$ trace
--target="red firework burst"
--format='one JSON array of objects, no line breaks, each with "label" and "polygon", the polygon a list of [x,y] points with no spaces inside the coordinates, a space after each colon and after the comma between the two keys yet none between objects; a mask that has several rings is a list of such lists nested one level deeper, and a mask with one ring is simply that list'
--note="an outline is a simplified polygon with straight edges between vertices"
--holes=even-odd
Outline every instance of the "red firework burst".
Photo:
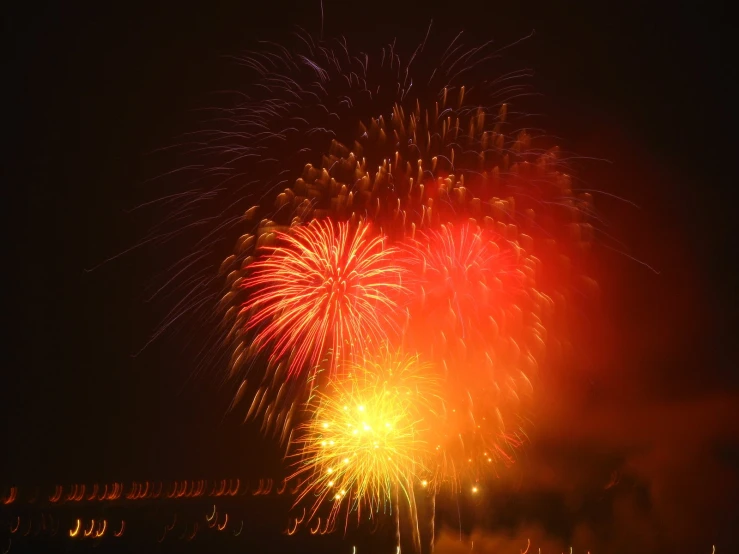
[{"label": "red firework burst", "polygon": [[452,457],[453,474],[470,471],[477,476],[481,465],[488,466],[496,457],[510,462],[509,451],[521,443],[518,421],[520,404],[531,391],[530,378],[543,354],[541,314],[546,308],[547,298],[535,290],[535,263],[516,242],[471,224],[456,227],[445,225],[438,231],[424,232],[411,246],[415,299],[410,302],[407,338],[413,347],[434,361],[445,376],[449,426],[445,454]]},{"label": "red firework burst", "polygon": [[379,343],[387,339],[388,330],[394,328],[397,315],[396,295],[402,291],[402,269],[391,261],[397,249],[385,247],[385,238],[372,234],[370,223],[362,222],[354,226],[347,222],[335,224],[329,221],[312,220],[310,224],[291,228],[288,232],[276,232],[277,246],[265,247],[259,259],[251,265],[251,274],[241,285],[253,293],[242,309],[250,314],[245,323],[245,331],[256,331],[254,345],[259,351],[270,347],[270,362],[289,360],[288,376],[295,376],[308,367],[315,368],[330,348],[330,369],[333,374],[341,363],[354,353],[363,351],[371,343]]},{"label": "red firework burst", "polygon": [[464,224],[456,228],[451,225],[443,225],[440,230],[422,233],[418,240],[412,241],[410,259],[413,267],[417,296],[416,302],[412,302],[411,313],[417,316],[414,324],[425,327],[431,324],[432,334],[438,334],[441,341],[427,341],[428,330],[422,334],[418,347],[424,350],[430,348],[434,356],[440,356],[445,364],[467,365],[472,361],[469,357],[479,350],[485,351],[487,346],[503,333],[506,337],[518,321],[527,289],[533,286],[533,268],[518,245],[494,233],[484,231],[475,225]]}]

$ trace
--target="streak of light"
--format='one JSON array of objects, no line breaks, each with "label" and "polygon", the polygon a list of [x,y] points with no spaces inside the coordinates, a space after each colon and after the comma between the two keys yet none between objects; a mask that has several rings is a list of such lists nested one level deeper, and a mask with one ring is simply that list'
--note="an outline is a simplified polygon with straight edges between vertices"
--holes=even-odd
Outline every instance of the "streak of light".
[{"label": "streak of light", "polygon": [[188,537],[187,538],[188,541],[191,541],[196,536],[198,529],[198,523],[196,522],[195,521],[192,534]]},{"label": "streak of light", "polygon": [[55,494],[49,497],[49,501],[52,503],[55,503],[59,501],[62,495],[63,490],[61,486],[60,485],[56,485],[55,490]]},{"label": "streak of light", "polygon": [[69,536],[73,538],[77,536],[80,530],[81,526],[81,520],[77,518],[76,523],[76,527],[73,529],[69,531]]},{"label": "streak of light", "polygon": [[123,519],[121,522],[121,526],[119,531],[115,533],[114,534],[115,537],[120,537],[124,534],[125,528],[125,522]]},{"label": "streak of light", "polygon": [[287,479],[284,479],[283,482],[282,486],[277,488],[276,493],[279,495],[283,494],[287,486]]},{"label": "streak of light", "polygon": [[226,512],[225,517],[222,527],[221,525],[217,525],[218,532],[219,531],[223,531],[225,528],[228,522],[228,515]]},{"label": "streak of light", "polygon": [[95,537],[102,537],[104,534],[107,528],[107,522],[104,518],[100,530],[95,532]]},{"label": "streak of light", "polygon": [[331,533],[334,529],[336,520],[331,518],[327,518],[325,527],[324,528],[320,533],[322,535]]},{"label": "streak of light", "polygon": [[3,551],[3,554],[8,554],[11,548],[12,543],[12,539],[10,538],[8,538],[8,545],[7,549]]},{"label": "streak of light", "polygon": [[321,523],[320,517],[318,517],[317,520],[316,529],[310,528],[310,533],[313,535],[315,535],[318,531],[320,527]]},{"label": "streak of light", "polygon": [[290,488],[290,493],[291,495],[295,495],[302,487],[302,486],[305,481],[305,479],[297,479],[297,483],[295,487]]},{"label": "streak of light", "polygon": [[525,550],[521,551],[521,554],[527,554],[529,550],[530,546],[530,539],[527,539],[527,546]]},{"label": "streak of light", "polygon": [[133,487],[131,489],[126,496],[126,499],[131,500],[137,498],[136,493],[137,495],[138,488],[138,484],[135,482],[133,482],[131,487]]},{"label": "streak of light", "polygon": [[91,536],[93,532],[95,526],[95,522],[93,518],[93,520],[91,520],[90,530],[84,529],[83,532],[84,536],[87,537]]},{"label": "streak of light", "polygon": [[105,483],[104,488],[102,494],[103,495],[98,496],[97,499],[99,501],[105,500],[107,496],[108,492],[108,485],[106,484]]},{"label": "streak of light", "polygon": [[177,491],[178,487],[177,483],[176,481],[173,485],[173,489],[172,491],[167,493],[167,498],[173,498]]},{"label": "streak of light", "polygon": [[[53,526],[53,530],[51,534],[52,537],[56,535],[58,531],[60,523],[58,519],[56,522],[56,525]],[[50,514],[49,515],[50,519],[53,523],[53,516]]]},{"label": "streak of light", "polygon": [[15,500],[17,495],[17,491],[18,491],[17,487],[11,487],[7,497],[3,499],[3,504],[7,505],[12,504]]},{"label": "streak of light", "polygon": [[98,492],[99,487],[97,483],[95,483],[93,487],[93,489],[91,493],[87,498],[88,502],[89,501],[95,500],[96,497]]},{"label": "streak of light", "polygon": [[171,525],[165,527],[167,531],[172,531],[176,524],[177,520],[177,515],[175,512],[173,521]]},{"label": "streak of light", "polygon": [[15,528],[10,528],[11,535],[12,534],[14,534],[18,529],[20,525],[20,518],[21,517],[17,516],[17,520]]},{"label": "streak of light", "polygon": [[206,515],[206,520],[209,522],[215,517],[217,512],[216,510],[216,506],[214,503],[213,510],[211,516]]},{"label": "streak of light", "polygon": [[274,483],[272,479],[267,479],[267,483],[265,487],[265,489],[262,493],[263,495],[267,495],[271,493],[273,486]]},{"label": "streak of light", "polygon": [[121,496],[123,489],[123,484],[121,483],[114,483],[114,489],[111,493],[109,500],[117,500]]},{"label": "streak of light", "polygon": [[286,529],[286,533],[289,537],[290,536],[294,535],[298,528],[299,523],[297,519],[295,519],[294,525],[292,529]]},{"label": "streak of light", "polygon": [[240,525],[238,532],[234,532],[234,536],[239,536],[241,533],[242,532],[244,523],[243,520],[241,520]]},{"label": "streak of light", "polygon": [[163,530],[163,534],[160,539],[158,539],[157,543],[162,543],[164,540],[166,536],[168,530],[166,525],[165,525]]},{"label": "streak of light", "polygon": [[176,496],[176,498],[181,498],[185,495],[187,488],[187,482],[186,480],[182,482],[182,489],[177,491]]}]

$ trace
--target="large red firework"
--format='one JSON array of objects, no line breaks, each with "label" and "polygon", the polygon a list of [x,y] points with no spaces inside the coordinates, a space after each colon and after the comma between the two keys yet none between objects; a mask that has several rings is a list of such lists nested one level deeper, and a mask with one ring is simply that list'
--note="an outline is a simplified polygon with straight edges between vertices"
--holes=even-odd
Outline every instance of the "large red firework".
[{"label": "large red firework", "polygon": [[371,225],[362,221],[352,227],[350,221],[336,224],[329,221],[313,220],[309,225],[292,227],[288,232],[276,232],[276,246],[265,247],[258,260],[251,265],[251,275],[242,282],[242,287],[252,292],[241,311],[248,313],[243,331],[255,331],[254,344],[258,350],[268,349],[271,363],[288,359],[288,377],[317,366],[330,348],[330,368],[332,373],[353,353],[364,351],[371,344],[385,341],[397,314],[396,294],[402,290],[401,270],[392,259],[397,249],[385,247],[385,238],[373,234]]},{"label": "large red firework", "polygon": [[439,444],[439,449],[453,465],[448,473],[455,477],[465,473],[477,479],[482,465],[487,466],[496,459],[510,460],[511,448],[521,444],[523,434],[518,423],[521,404],[531,392],[530,377],[544,353],[544,328],[541,322],[549,308],[549,300],[535,289],[535,263],[515,241],[470,223],[457,226],[443,225],[440,230],[421,233],[411,244],[410,253],[414,286],[410,304],[406,340],[413,349],[425,354],[444,375],[447,383],[445,400],[448,410],[445,444]]}]

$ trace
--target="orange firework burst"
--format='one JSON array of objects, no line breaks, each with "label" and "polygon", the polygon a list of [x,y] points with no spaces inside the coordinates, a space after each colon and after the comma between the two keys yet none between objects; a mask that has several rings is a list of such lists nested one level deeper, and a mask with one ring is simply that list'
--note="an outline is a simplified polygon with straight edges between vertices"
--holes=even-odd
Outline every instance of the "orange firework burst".
[{"label": "orange firework burst", "polygon": [[438,445],[445,468],[442,472],[454,477],[464,472],[477,480],[482,466],[488,466],[497,459],[510,460],[510,449],[520,444],[523,433],[518,422],[520,407],[531,391],[530,374],[534,373],[544,352],[545,329],[541,320],[552,303],[535,288],[536,264],[516,242],[471,224],[442,226],[441,230],[422,233],[412,244],[410,249],[414,280],[414,298],[410,306],[406,338],[410,345],[434,360],[445,379],[447,413],[444,442]]},{"label": "orange firework burst", "polygon": [[402,290],[401,269],[391,262],[396,248],[386,248],[382,237],[373,235],[370,224],[361,221],[353,227],[348,221],[334,225],[331,221],[315,220],[305,226],[296,226],[287,231],[274,234],[278,245],[265,247],[260,258],[251,265],[252,274],[240,285],[253,293],[241,309],[248,314],[243,331],[256,331],[253,343],[257,351],[271,346],[270,362],[288,359],[288,376],[297,375],[307,367],[315,368],[328,350],[332,350],[330,368],[332,373],[353,353],[362,351],[371,343],[382,343],[392,327],[397,309],[394,296]]},{"label": "orange firework burst", "polygon": [[416,517],[414,487],[426,485],[434,452],[431,434],[440,400],[439,381],[428,366],[419,362],[418,357],[392,352],[385,346],[378,355],[367,355],[361,364],[350,363],[345,378],[331,380],[325,390],[317,392],[311,402],[312,418],[300,428],[296,442],[297,469],[292,477],[308,476],[297,502],[312,494],[316,497],[312,511],[313,516],[327,502],[331,504],[329,520],[334,521],[342,508],[346,508],[347,524],[350,513],[356,513],[358,520],[363,512],[368,512],[370,517],[379,512],[397,509],[400,497],[407,500],[412,517]]}]

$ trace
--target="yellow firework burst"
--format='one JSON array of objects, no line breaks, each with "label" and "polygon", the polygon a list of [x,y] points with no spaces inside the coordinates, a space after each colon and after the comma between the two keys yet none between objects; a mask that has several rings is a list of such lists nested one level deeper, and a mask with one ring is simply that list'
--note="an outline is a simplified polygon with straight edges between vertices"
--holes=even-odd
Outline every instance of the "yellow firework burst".
[{"label": "yellow firework burst", "polygon": [[311,403],[313,411],[310,421],[301,427],[295,444],[296,470],[293,477],[303,477],[304,483],[297,503],[311,495],[315,497],[312,516],[324,505],[330,504],[329,520],[335,523],[338,514],[345,508],[347,525],[351,514],[372,516],[378,512],[396,510],[400,498],[405,498],[413,515],[415,511],[414,487],[428,484],[434,452],[430,435],[435,417],[439,383],[416,357],[393,352],[384,347],[378,356],[366,356],[362,363],[353,365],[347,377],[329,382],[325,390],[316,394]]}]

